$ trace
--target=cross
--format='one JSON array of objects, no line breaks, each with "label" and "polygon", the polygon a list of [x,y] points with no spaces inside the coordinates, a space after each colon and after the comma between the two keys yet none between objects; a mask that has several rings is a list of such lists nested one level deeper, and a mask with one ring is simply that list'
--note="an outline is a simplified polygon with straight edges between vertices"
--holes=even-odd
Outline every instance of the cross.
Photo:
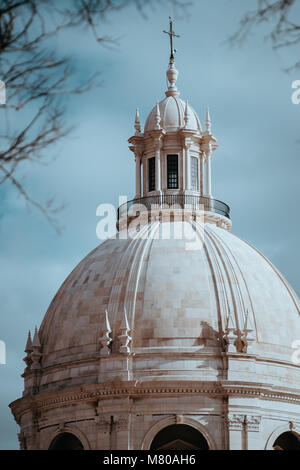
[{"label": "cross", "polygon": [[174,54],[173,56],[174,51],[173,46],[173,37],[180,37],[179,35],[175,34],[174,30],[173,32],[173,26],[172,19],[173,18],[169,17],[170,23],[170,29],[169,31],[165,31],[165,29],[163,32],[169,35],[170,39],[170,46],[171,50],[170,59],[174,59]]}]

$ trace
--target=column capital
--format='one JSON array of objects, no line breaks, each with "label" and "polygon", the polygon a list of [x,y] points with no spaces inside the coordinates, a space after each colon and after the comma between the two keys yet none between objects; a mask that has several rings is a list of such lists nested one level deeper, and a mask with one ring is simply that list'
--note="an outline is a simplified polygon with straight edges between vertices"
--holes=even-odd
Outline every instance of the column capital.
[{"label": "column capital", "polygon": [[247,430],[250,431],[254,432],[258,432],[260,428],[261,418],[261,416],[257,415],[247,415],[245,421],[246,426],[247,424]]},{"label": "column capital", "polygon": [[163,146],[163,142],[162,139],[158,138],[155,138],[153,142],[153,144],[155,152],[157,152],[161,150]]},{"label": "column capital", "polygon": [[100,431],[103,433],[109,432],[111,424],[111,421],[110,416],[106,415],[96,415],[95,418],[95,422],[99,431]]},{"label": "column capital", "polygon": [[139,162],[141,159],[142,158],[138,155],[135,155],[134,158],[135,163]]},{"label": "column capital", "polygon": [[233,430],[242,430],[245,423],[245,420],[246,416],[241,414],[229,414],[226,418],[226,425],[228,429],[228,430],[232,431]]},{"label": "column capital", "polygon": [[182,140],[182,144],[185,149],[190,149],[193,143],[193,140],[188,136],[184,136]]},{"label": "column capital", "polygon": [[144,143],[143,138],[138,137],[134,137],[128,140],[128,141],[130,145],[129,146],[130,151],[131,151],[136,155],[142,156],[142,154],[144,150]]},{"label": "column capital", "polygon": [[160,130],[154,130],[150,132],[150,136],[152,137],[154,141],[160,142],[160,145],[162,145],[162,141],[163,141],[162,137],[165,135],[165,131],[162,129],[158,129]]},{"label": "column capital", "polygon": [[115,422],[117,431],[127,431],[128,429],[129,419],[128,421],[128,416],[116,416]]}]

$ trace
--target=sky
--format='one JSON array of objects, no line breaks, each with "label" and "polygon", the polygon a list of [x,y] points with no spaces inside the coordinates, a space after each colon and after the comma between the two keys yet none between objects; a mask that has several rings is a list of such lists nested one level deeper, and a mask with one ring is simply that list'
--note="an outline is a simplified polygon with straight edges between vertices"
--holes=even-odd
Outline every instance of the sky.
[{"label": "sky", "polygon": [[[64,201],[68,204],[58,218],[64,229],[59,237],[38,210],[29,209],[13,188],[7,184],[0,187],[1,214],[0,224],[0,339],[6,343],[6,365],[0,365],[0,449],[18,449],[17,427],[7,405],[21,396],[23,388],[24,351],[28,330],[40,325],[49,304],[62,282],[81,259],[101,242],[96,235],[96,207],[102,203],[111,203],[117,206],[119,194],[133,199],[135,189],[135,167],[133,154],[129,151],[127,140],[134,132],[135,108],[139,107],[142,124],[157,101],[163,99],[166,88],[165,72],[168,66],[169,40],[161,31],[168,28],[168,16],[174,13],[168,3],[162,0],[154,9],[147,8],[147,20],[132,6],[112,15],[103,26],[103,32],[119,38],[119,44],[108,50],[97,44],[89,33],[80,34],[69,31],[54,39],[58,52],[70,54],[81,76],[94,70],[101,71],[102,86],[83,95],[69,98],[66,117],[69,124],[76,126],[71,135],[49,150],[49,158],[55,158],[50,166],[24,165],[19,173],[31,195],[41,200],[55,193],[57,201]],[[182,98],[188,100],[204,125],[206,105],[210,108],[213,134],[218,138],[219,148],[214,154],[212,165],[212,192],[214,197],[230,205],[234,233],[249,241],[270,259],[300,295],[299,256],[299,195],[300,105],[291,104],[292,82],[300,78],[300,71],[287,74],[282,70],[299,59],[295,47],[274,51],[265,37],[270,28],[267,23],[256,29],[243,46],[231,47],[225,41],[237,28],[241,16],[254,5],[253,0],[196,0],[189,9],[189,16],[174,16],[174,29],[180,36],[175,45],[179,52],[176,56],[176,66],[180,73],[177,83]],[[294,13],[300,18],[299,2]]]}]

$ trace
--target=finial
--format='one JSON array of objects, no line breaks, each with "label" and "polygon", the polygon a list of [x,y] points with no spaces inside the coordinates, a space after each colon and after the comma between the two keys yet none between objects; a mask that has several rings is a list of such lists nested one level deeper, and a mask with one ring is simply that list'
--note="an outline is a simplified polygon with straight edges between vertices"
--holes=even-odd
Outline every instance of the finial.
[{"label": "finial", "polygon": [[32,359],[31,370],[40,370],[41,368],[40,360],[42,356],[41,350],[41,346],[39,338],[38,331],[37,327],[35,327],[35,332],[34,337],[32,342],[32,346],[31,359]]},{"label": "finial", "polygon": [[32,343],[30,330],[29,329],[27,340],[26,347],[25,345],[25,350],[23,350],[27,353],[30,353],[32,350]]},{"label": "finial", "polygon": [[255,340],[255,333],[250,320],[249,314],[249,310],[247,309],[245,313],[244,326],[244,327],[241,333],[241,339],[243,343],[243,352],[252,352],[253,344]]},{"label": "finial", "polygon": [[132,339],[130,335],[129,336],[130,330],[130,328],[128,322],[126,309],[124,306],[124,314],[120,329],[121,329],[121,334],[118,338],[121,344],[120,345],[120,352],[123,353],[128,354],[130,353],[130,349],[129,345]]},{"label": "finial", "polygon": [[135,130],[136,130],[135,135],[139,135],[141,132],[141,127],[139,114],[139,110],[137,107],[136,109],[135,122],[134,126]]},{"label": "finial", "polygon": [[23,359],[24,363],[25,362],[27,370],[29,370],[31,363],[32,363],[31,354],[33,350],[32,345],[31,334],[29,329],[25,350],[26,355]]},{"label": "finial", "polygon": [[189,119],[190,117],[188,105],[188,101],[186,101],[185,109],[184,120],[185,124],[185,128],[188,128]]},{"label": "finial", "polygon": [[232,313],[229,309],[229,311],[226,317],[225,326],[225,330],[223,334],[223,339],[225,347],[225,351],[230,353],[232,352],[236,352],[237,350],[237,340],[238,340],[236,327],[235,324]]},{"label": "finial", "polygon": [[35,332],[32,344],[33,347],[35,347],[39,348],[41,346],[38,334],[38,330],[36,325],[35,327]]},{"label": "finial", "polygon": [[174,52],[177,52],[176,51],[173,47],[173,37],[181,37],[173,32],[173,26],[172,19],[173,18],[169,17],[170,23],[170,28],[169,32],[164,30],[163,32],[169,35],[170,41],[170,47],[171,51],[170,56],[169,67],[166,73],[167,77],[168,80],[170,84],[166,93],[166,96],[177,96],[180,94],[179,93],[176,86],[176,82],[178,77],[178,72],[176,68],[175,69],[174,58]]},{"label": "finial", "polygon": [[211,130],[211,120],[208,106],[207,108],[206,113],[206,131],[210,132]]},{"label": "finial", "polygon": [[107,310],[105,310],[105,322],[106,328],[104,332],[103,331],[103,335],[99,340],[102,347],[101,346],[100,354],[103,355],[107,355],[111,353],[111,347],[112,339],[110,336],[111,332],[112,332],[109,321],[108,314]]},{"label": "finial", "polygon": [[155,130],[157,130],[161,129],[160,122],[161,122],[161,118],[159,105],[158,101],[156,105],[155,118]]},{"label": "finial", "polygon": [[231,329],[235,329],[236,328],[234,322],[231,310],[229,310],[228,314],[227,312],[226,323],[226,328],[227,330]]}]

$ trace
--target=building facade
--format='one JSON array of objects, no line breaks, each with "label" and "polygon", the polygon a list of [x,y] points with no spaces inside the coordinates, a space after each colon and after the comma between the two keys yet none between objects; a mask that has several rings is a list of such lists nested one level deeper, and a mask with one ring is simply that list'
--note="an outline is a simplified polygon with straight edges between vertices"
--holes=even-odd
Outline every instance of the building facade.
[{"label": "building facade", "polygon": [[300,449],[300,364],[295,361],[294,341],[300,338],[300,303],[294,291],[269,260],[247,242],[232,234],[229,206],[212,197],[211,170],[213,155],[218,146],[211,129],[211,119],[207,109],[204,129],[193,107],[181,98],[176,85],[177,76],[172,45],[167,77],[169,85],[165,98],[153,107],[142,130],[138,110],[135,119],[135,133],[128,141],[136,163],[135,199],[118,208],[118,237],[107,240],[90,253],[68,276],[53,299],[41,325],[32,338],[29,332],[25,350],[24,395],[9,405],[20,428],[20,449],[183,449],[235,450],[258,449]]}]

